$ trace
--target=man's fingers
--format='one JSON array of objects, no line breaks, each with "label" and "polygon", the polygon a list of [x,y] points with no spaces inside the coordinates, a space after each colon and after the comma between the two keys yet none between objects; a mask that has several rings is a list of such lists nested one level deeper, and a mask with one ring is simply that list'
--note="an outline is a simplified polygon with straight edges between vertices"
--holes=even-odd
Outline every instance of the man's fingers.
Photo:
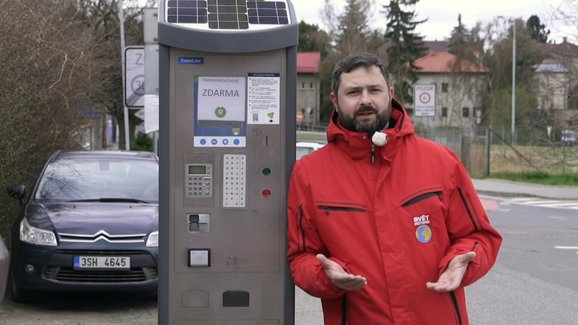
[{"label": "man's fingers", "polygon": [[343,289],[350,290],[357,290],[363,288],[366,284],[367,286],[367,281],[364,277],[360,276],[356,276],[351,275],[339,279],[335,279],[334,283],[339,287]]},{"label": "man's fingers", "polygon": [[438,292],[447,292],[455,290],[459,285],[449,283],[435,282],[436,283],[431,282],[427,282],[426,285],[427,288]]}]

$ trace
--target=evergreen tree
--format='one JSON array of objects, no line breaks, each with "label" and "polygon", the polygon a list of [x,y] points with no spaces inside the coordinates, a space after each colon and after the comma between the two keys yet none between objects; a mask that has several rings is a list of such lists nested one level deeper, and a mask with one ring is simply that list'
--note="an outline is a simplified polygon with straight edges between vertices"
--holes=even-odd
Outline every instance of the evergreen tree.
[{"label": "evergreen tree", "polygon": [[540,18],[536,15],[531,15],[526,22],[526,26],[530,34],[533,39],[540,43],[548,43],[548,35],[550,34],[550,30],[546,30],[546,26],[540,22]]},{"label": "evergreen tree", "polygon": [[450,36],[448,48],[449,48],[449,52],[459,57],[465,50],[467,41],[469,37],[469,32],[462,23],[461,14],[458,14],[458,25],[454,27],[452,31]]},{"label": "evergreen tree", "polygon": [[414,6],[419,0],[390,0],[389,5],[382,6],[387,19],[385,38],[389,46],[387,50],[388,66],[394,84],[396,97],[406,104],[413,104],[413,98],[411,88],[417,79],[414,62],[419,58],[427,54],[428,50],[423,41],[423,37],[419,35],[415,32],[415,28],[427,20],[415,21],[415,11],[404,8],[401,6],[408,7]]},{"label": "evergreen tree", "polygon": [[315,24],[308,24],[302,20],[299,24],[299,35],[298,52],[320,52],[323,58],[327,55],[329,48],[329,37],[327,33],[321,29]]},{"label": "evergreen tree", "polygon": [[343,14],[338,17],[338,31],[335,38],[336,49],[339,55],[345,55],[358,52],[367,51],[367,42],[371,33],[369,26],[369,20],[368,15],[370,8],[370,2],[367,0],[348,0]]},{"label": "evergreen tree", "polygon": [[468,30],[462,23],[461,14],[458,14],[458,25],[454,27],[449,38],[448,51],[456,56],[456,65],[453,70],[460,70],[462,62],[480,63],[480,57],[483,51],[484,40],[479,37],[479,33],[476,29],[472,30]]}]

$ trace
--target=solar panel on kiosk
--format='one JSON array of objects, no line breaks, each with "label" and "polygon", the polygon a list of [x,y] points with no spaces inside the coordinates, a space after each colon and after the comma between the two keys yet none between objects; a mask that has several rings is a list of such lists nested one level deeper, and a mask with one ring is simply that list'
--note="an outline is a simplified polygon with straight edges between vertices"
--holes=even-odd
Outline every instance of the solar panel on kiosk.
[{"label": "solar panel on kiosk", "polygon": [[252,24],[271,24],[276,25],[287,24],[289,23],[287,10],[285,2],[277,1],[273,1],[269,2],[252,0],[254,1],[248,1],[248,8],[249,22]]},{"label": "solar panel on kiosk", "polygon": [[167,22],[172,23],[204,24],[207,23],[207,0],[168,0],[167,3]]},{"label": "solar panel on kiosk", "polygon": [[209,29],[248,29],[249,27],[247,12],[247,7],[246,0],[208,0],[209,8],[208,20],[209,20]]},{"label": "solar panel on kiosk", "polygon": [[237,30],[250,29],[251,25],[281,25],[289,23],[287,6],[285,1],[247,0],[170,0],[166,2],[167,6],[166,10],[167,14],[166,21],[170,23],[185,24],[202,24],[206,26],[210,29],[230,29]]}]

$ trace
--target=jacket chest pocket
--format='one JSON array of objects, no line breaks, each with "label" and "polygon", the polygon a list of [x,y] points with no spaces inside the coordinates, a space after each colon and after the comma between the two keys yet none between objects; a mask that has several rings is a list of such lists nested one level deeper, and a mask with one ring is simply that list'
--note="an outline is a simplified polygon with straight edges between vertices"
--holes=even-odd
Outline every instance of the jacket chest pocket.
[{"label": "jacket chest pocket", "polygon": [[402,202],[402,207],[407,208],[420,202],[426,200],[430,198],[437,197],[441,202],[443,192],[442,192],[440,188],[439,190],[436,189],[434,190],[412,196],[408,199],[404,199],[404,202]]},{"label": "jacket chest pocket", "polygon": [[343,215],[345,216],[349,214],[352,216],[357,213],[357,214],[361,213],[365,213],[367,210],[366,206],[358,204],[353,203],[323,202],[318,202],[316,205],[318,212],[321,211],[327,216],[336,216]]},{"label": "jacket chest pocket", "polygon": [[335,230],[340,231],[340,229],[346,229],[359,226],[362,223],[367,219],[368,207],[362,204],[347,202],[339,202],[319,201],[315,203],[316,205],[316,218],[318,226],[323,230]]},{"label": "jacket chest pocket", "polygon": [[431,244],[445,246],[448,244],[447,230],[445,224],[445,210],[443,202],[443,192],[441,188],[432,188],[420,191],[408,196],[402,200],[399,210],[403,220],[402,231],[409,236],[414,236],[415,238],[413,245]]},{"label": "jacket chest pocket", "polygon": [[362,204],[349,202],[321,201],[315,202],[316,210],[316,215],[317,231],[328,251],[331,256],[336,256],[348,263],[354,260],[355,252],[361,249],[365,244],[363,239],[368,237],[372,232],[370,217],[371,212],[368,207]]}]

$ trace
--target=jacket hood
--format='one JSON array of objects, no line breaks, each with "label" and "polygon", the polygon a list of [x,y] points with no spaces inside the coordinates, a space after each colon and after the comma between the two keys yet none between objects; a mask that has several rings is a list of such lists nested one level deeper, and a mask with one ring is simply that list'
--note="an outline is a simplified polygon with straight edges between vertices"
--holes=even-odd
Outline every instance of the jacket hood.
[{"label": "jacket hood", "polygon": [[[365,149],[371,148],[371,140],[366,133],[351,131],[344,128],[338,121],[337,111],[333,110],[327,133],[327,137],[328,143],[334,143],[340,146],[345,146],[350,155],[355,158],[358,156],[367,156],[369,152]],[[387,134],[388,143],[385,147],[393,147],[393,144],[403,137],[414,134],[414,127],[405,108],[397,99],[392,98],[392,111],[388,128],[381,131]]]}]

